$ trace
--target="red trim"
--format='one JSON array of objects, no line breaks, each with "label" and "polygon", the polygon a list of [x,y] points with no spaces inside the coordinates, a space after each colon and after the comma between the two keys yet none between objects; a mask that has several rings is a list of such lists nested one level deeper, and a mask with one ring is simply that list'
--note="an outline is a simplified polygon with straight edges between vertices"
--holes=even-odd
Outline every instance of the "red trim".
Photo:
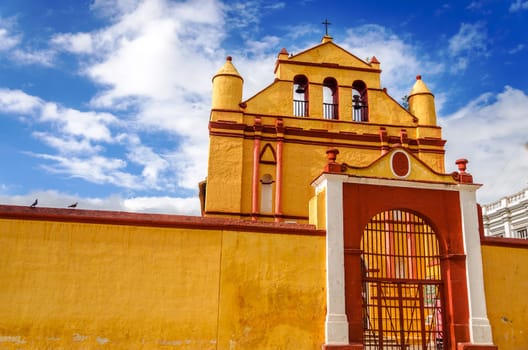
[{"label": "red trim", "polygon": [[[252,127],[245,124],[240,124],[233,121],[227,120],[213,120],[209,122],[209,129],[214,128],[223,128],[223,126],[231,124],[232,125],[238,125],[238,128],[245,130],[247,126],[250,128]],[[244,117],[281,118],[287,120],[297,120],[301,118],[306,119],[305,117],[297,117],[290,115],[278,115],[268,114],[248,113],[244,113]],[[441,130],[441,127],[437,126],[423,125],[425,126],[410,126],[407,124],[401,124],[397,125],[391,125],[391,129],[393,127],[404,128],[408,129],[409,128],[413,129],[417,128],[426,129],[437,129]],[[344,120],[333,120],[318,118],[307,118],[311,121],[320,121],[323,125],[330,121],[334,123],[346,124],[348,125],[355,122]],[[362,122],[357,124],[372,126],[375,127],[386,127],[388,124],[376,123],[366,123]],[[271,132],[266,128],[269,127],[274,128],[274,126],[268,125],[264,125],[264,132]],[[430,139],[435,139],[433,138],[427,137],[423,140]],[[296,128],[301,130],[303,128]],[[252,132],[252,129],[248,130]],[[374,89],[369,89],[370,90],[376,90]]]},{"label": "red trim", "polygon": [[[298,136],[310,138],[319,138],[327,140],[324,143],[328,145],[328,139],[367,142],[373,142],[372,146],[360,145],[365,148],[379,149],[380,136],[379,133],[365,134],[358,134],[354,132],[341,131],[339,132],[331,132],[325,129],[311,129],[307,130],[299,127],[290,127],[286,126],[284,129],[284,134],[290,136]],[[238,137],[249,138],[253,138],[253,135],[238,133],[225,133],[219,130],[235,130],[242,131],[253,134],[254,130],[252,126],[248,126],[244,124],[235,124],[231,122],[217,122],[211,121],[209,129],[212,136]],[[446,144],[446,140],[434,138],[422,138],[420,139],[408,139],[409,145],[421,146],[419,145],[442,147]],[[274,126],[264,125],[262,130],[263,134],[275,134],[276,130]],[[400,143],[400,136],[391,136],[387,141],[394,144]],[[445,152],[442,150],[434,150],[420,149],[419,152]],[[318,141],[308,141],[309,144],[318,144]],[[339,120],[329,119],[324,121],[340,122]],[[268,136],[262,138],[272,140],[275,138]],[[290,139],[288,142],[296,142]]]},{"label": "red trim", "polygon": [[498,350],[498,346],[494,345],[481,345],[466,343],[461,343],[457,344],[457,350]]},{"label": "red trim", "polygon": [[[269,164],[273,164],[274,166],[277,162],[277,157],[275,151],[269,142],[262,148],[262,150],[259,155],[259,159],[260,163]],[[273,161],[270,161],[262,160],[262,158],[266,152],[267,149],[269,149],[272,154],[273,158]]]},{"label": "red trim", "polygon": [[526,239],[513,238],[495,237],[481,237],[481,245],[492,246],[498,246],[511,248],[528,249],[528,240]]},{"label": "red trim", "polygon": [[[442,173],[438,172],[433,169],[426,163],[421,159],[415,156],[414,152],[409,152],[409,150],[398,146],[399,147],[394,147],[390,150],[396,150],[393,154],[394,155],[402,152],[397,152],[397,150],[403,150],[410,154],[416,162],[419,162],[431,172],[438,176],[445,177],[456,180],[453,176],[453,173],[449,174]],[[356,166],[350,165],[344,162],[342,163],[343,169],[343,173],[347,169],[366,169],[372,166],[377,162],[378,162],[385,157],[390,157],[386,154],[381,154],[378,158],[374,159],[371,163],[365,166]],[[432,181],[414,180],[404,180],[410,182],[414,181],[422,183],[427,182],[436,183]],[[407,161],[407,156],[405,156],[405,160],[410,163],[410,160]],[[453,183],[451,182],[444,182],[447,183]],[[393,168],[394,170],[394,164]],[[391,157],[395,156],[390,156]]]},{"label": "red trim", "polygon": [[276,177],[276,188],[275,200],[276,198],[275,207],[275,214],[276,216],[275,221],[281,221],[282,217],[282,180],[283,152],[283,142],[281,138],[277,143],[277,154]]},{"label": "red trim", "polygon": [[243,81],[243,78],[239,75],[235,73],[217,73],[219,74],[215,74],[215,75],[212,80],[213,80],[217,77],[223,76],[232,77],[236,77]]},{"label": "red trim", "polygon": [[47,221],[88,223],[93,224],[124,225],[154,227],[183,228],[214,230],[236,230],[246,232],[254,232],[319,236],[326,236],[326,231],[317,229],[312,225],[306,224],[276,223],[259,221],[255,222],[238,219],[158,214],[151,214],[109,211],[53,208],[33,208],[21,206],[0,205],[0,219]]},{"label": "red trim", "polygon": [[[253,165],[252,188],[252,214],[256,214],[259,212],[259,197],[258,193],[259,185],[259,169],[260,161],[259,163],[260,153],[260,138],[255,137],[253,147]],[[254,220],[258,219],[253,215],[252,218]]]},{"label": "red trim", "polygon": [[[469,305],[466,278],[465,256],[462,232],[462,218],[458,191],[422,189],[346,183],[343,186],[343,212],[348,214],[344,217],[345,279],[346,309],[349,322],[349,331],[350,341],[356,343],[362,342],[363,332],[361,285],[361,259],[360,246],[363,230],[372,217],[379,213],[387,210],[399,208],[412,211],[423,217],[436,233],[440,244],[442,279],[445,285],[445,292],[446,326],[449,336],[449,344],[455,344],[469,341]],[[347,251],[356,251],[358,254],[346,254]]]},{"label": "red trim", "polygon": [[363,344],[356,344],[338,345],[324,344],[322,348],[324,350],[363,350],[364,348]]},{"label": "red trim", "polygon": [[233,121],[228,121],[220,120],[218,121],[210,121],[209,124],[209,130],[214,129],[212,128],[219,129],[238,130],[245,131],[247,126],[248,125],[242,124],[240,124]]},{"label": "red trim", "polygon": [[[252,214],[245,212],[239,212],[217,211],[206,211],[205,214],[208,215],[214,215],[227,216],[225,215],[236,217],[250,217]],[[303,220],[308,221],[309,217],[307,216],[291,215],[284,215],[284,214],[280,216],[284,219],[297,220]],[[273,214],[259,214],[256,216],[260,217],[267,218],[273,218],[276,216]]]},{"label": "red trim", "polygon": [[[293,144],[299,144],[332,147],[343,147],[360,149],[371,150],[379,150],[379,143],[370,145],[358,144],[339,142],[331,142],[330,140],[318,141],[295,139],[285,139],[283,142]],[[251,139],[255,137],[252,135],[239,134],[220,132],[210,132],[210,136],[230,137],[235,138]],[[422,149],[410,148],[406,150],[414,154],[418,153],[439,154],[445,154],[445,150],[441,149]],[[272,142],[276,141],[276,137],[262,136],[261,141]],[[410,139],[409,145],[413,146],[418,144],[411,140]],[[350,139],[345,137],[336,137],[334,138]],[[339,134],[345,134],[344,132]]]},{"label": "red trim", "polygon": [[479,225],[479,229],[480,239],[481,245],[506,247],[511,248],[528,249],[528,239],[498,237],[484,236],[484,229],[483,220],[482,207],[477,203],[477,208]]}]

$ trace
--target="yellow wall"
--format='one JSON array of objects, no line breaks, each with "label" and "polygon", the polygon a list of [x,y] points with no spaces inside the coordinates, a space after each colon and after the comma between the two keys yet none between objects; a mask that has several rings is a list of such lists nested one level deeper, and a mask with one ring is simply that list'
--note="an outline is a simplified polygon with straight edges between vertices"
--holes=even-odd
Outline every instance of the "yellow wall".
[{"label": "yellow wall", "polygon": [[324,341],[325,286],[324,273],[324,237],[318,236],[195,229],[1,219],[0,227],[0,349],[223,349],[317,349]]},{"label": "yellow wall", "polygon": [[487,245],[482,245],[482,251],[483,267],[488,316],[490,322],[492,326],[493,340],[500,350],[528,350],[528,303],[526,302],[528,290],[528,246],[516,248]]},{"label": "yellow wall", "polygon": [[243,167],[244,151],[242,138],[224,138],[216,136],[211,136],[210,141],[208,169],[215,169],[215,174],[207,176],[206,210],[214,212],[220,210],[237,213],[241,212],[242,192],[242,185],[241,183],[243,176],[250,177],[250,172],[243,173]]}]

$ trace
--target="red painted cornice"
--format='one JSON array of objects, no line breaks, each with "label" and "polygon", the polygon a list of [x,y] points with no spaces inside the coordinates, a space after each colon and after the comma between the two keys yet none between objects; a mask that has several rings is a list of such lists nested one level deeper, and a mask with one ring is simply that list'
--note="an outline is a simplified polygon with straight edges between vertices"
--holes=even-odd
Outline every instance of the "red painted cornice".
[{"label": "red painted cornice", "polygon": [[226,230],[250,232],[320,236],[326,234],[324,230],[317,230],[314,225],[273,222],[252,221],[226,218],[218,218],[161,214],[153,214],[94,210],[52,208],[38,207],[34,208],[22,206],[0,205],[0,219],[28,220],[43,221],[70,222],[97,224],[120,225],[153,227],[184,228],[211,230]]}]

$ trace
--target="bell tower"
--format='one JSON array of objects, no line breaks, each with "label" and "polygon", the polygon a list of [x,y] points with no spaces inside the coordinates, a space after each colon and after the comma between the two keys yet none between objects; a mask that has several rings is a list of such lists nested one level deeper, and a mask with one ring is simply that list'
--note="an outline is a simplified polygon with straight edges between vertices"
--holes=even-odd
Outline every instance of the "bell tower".
[{"label": "bell tower", "polygon": [[409,111],[397,103],[380,84],[381,64],[374,56],[366,61],[355,56],[334,43],[330,36],[325,35],[320,44],[296,54],[290,54],[285,48],[279,52],[274,69],[275,79],[252,97],[242,100],[243,80],[230,56],[213,78],[213,95],[209,129],[210,141],[208,174],[202,204],[203,215],[231,217],[251,220],[305,223],[309,221],[309,201],[312,195],[311,181],[319,174],[321,163],[328,148],[339,148],[340,156],[351,166],[362,167],[371,163],[394,147],[403,147],[437,172],[444,172],[444,141],[441,136],[441,130],[436,124],[433,96],[421,80],[417,80],[409,98]]}]

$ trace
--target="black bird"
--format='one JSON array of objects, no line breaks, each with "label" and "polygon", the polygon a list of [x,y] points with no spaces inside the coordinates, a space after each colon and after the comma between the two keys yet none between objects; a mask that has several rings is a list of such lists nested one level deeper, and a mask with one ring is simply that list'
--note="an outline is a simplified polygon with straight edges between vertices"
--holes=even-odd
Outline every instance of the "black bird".
[{"label": "black bird", "polygon": [[33,208],[34,206],[35,208],[38,203],[38,199],[34,199],[36,200],[29,206]]},{"label": "black bird", "polygon": [[79,202],[76,202],[68,206],[68,208],[76,208],[78,203]]}]

